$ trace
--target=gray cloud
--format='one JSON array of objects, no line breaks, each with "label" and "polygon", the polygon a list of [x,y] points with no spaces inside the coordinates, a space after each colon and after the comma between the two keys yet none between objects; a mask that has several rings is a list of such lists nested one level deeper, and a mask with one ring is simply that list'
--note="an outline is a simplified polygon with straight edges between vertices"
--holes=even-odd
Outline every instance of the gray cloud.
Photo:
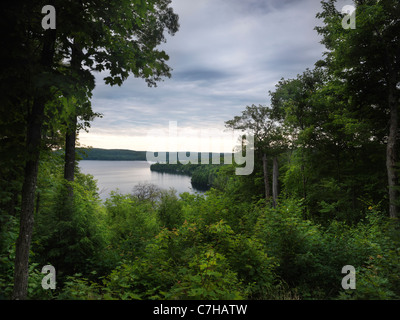
[{"label": "gray cloud", "polygon": [[183,71],[175,72],[174,74],[174,78],[179,81],[190,81],[188,82],[197,81],[202,82],[205,86],[207,83],[229,78],[233,76],[228,73],[222,71],[216,70],[199,69],[193,68],[195,69],[190,69]]},{"label": "gray cloud", "polygon": [[159,83],[157,88],[148,88],[144,80],[131,77],[120,87],[110,87],[103,84],[104,73],[96,76],[97,84],[92,101],[93,109],[104,114],[104,118],[93,121],[91,135],[103,133],[118,135],[136,134],[157,126],[168,127],[168,121],[178,121],[178,125],[187,126],[194,128],[217,127],[223,128],[224,122],[239,114],[249,104],[268,104],[268,93],[282,77],[288,78],[293,77],[311,67],[321,57],[324,49],[314,28],[320,22],[314,17],[321,8],[319,1],[315,0],[244,0],[173,0],[172,4],[176,13],[180,16],[180,31],[173,37],[168,36],[167,41],[162,47],[170,57],[169,64],[173,69],[172,78]]}]

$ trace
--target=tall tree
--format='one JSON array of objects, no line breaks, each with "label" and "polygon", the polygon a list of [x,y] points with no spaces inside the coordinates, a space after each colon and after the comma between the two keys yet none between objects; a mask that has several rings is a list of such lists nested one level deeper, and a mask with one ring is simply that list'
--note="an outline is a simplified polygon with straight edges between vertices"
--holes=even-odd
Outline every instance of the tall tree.
[{"label": "tall tree", "polygon": [[[27,291],[28,269],[30,242],[32,235],[34,202],[40,151],[42,144],[42,130],[45,120],[45,106],[53,99],[61,96],[69,98],[78,93],[73,89],[83,84],[87,88],[93,72],[106,70],[110,72],[104,79],[107,84],[120,85],[130,74],[145,78],[150,85],[154,85],[165,76],[170,76],[170,69],[166,62],[169,56],[163,51],[157,50],[156,46],[165,40],[164,29],[173,34],[179,29],[178,18],[170,6],[170,0],[153,0],[149,1],[127,0],[116,3],[102,0],[84,0],[72,2],[54,0],[47,3],[38,2],[33,5],[21,3],[21,10],[14,13],[15,19],[13,23],[21,33],[20,41],[30,41],[36,44],[35,52],[39,46],[41,53],[37,60],[37,74],[27,81],[35,88],[32,100],[32,107],[27,114],[26,145],[27,158],[25,165],[20,222],[20,231],[16,251],[13,299],[25,299]],[[56,29],[49,29],[45,31],[41,29],[41,7],[49,3],[57,9]],[[77,104],[75,109],[70,111],[69,131],[69,146],[75,145],[75,117],[80,116]],[[71,177],[71,166],[67,165],[65,169],[66,176]],[[70,68],[66,67],[64,61],[70,61]],[[68,163],[74,163],[73,159],[68,158]],[[71,83],[73,79],[77,80],[75,86]],[[58,91],[55,96],[53,88]]]},{"label": "tall tree", "polygon": [[[105,78],[106,83],[113,85],[121,85],[130,73],[137,77],[145,78],[149,86],[153,86],[164,77],[171,77],[170,69],[166,63],[168,57],[164,51],[157,50],[157,46],[166,41],[164,31],[166,30],[173,35],[178,29],[178,18],[169,6],[170,0],[155,0],[145,3],[138,1],[125,1],[116,5],[107,4],[103,3],[103,9],[107,16],[94,21],[88,26],[85,18],[94,10],[92,16],[98,12],[99,8],[86,8],[81,4],[80,14],[74,16],[74,26],[71,34],[72,42],[67,38],[65,46],[71,50],[71,68],[74,73],[85,75],[85,66],[89,65],[91,70],[96,71],[106,69],[110,69],[110,76]],[[65,178],[71,182],[73,178],[75,161],[75,143],[77,127],[77,112],[71,115],[66,136],[65,160]],[[89,38],[81,36],[82,30],[88,30]],[[83,82],[87,81],[88,76],[80,78]],[[102,30],[100,37],[96,30]]]},{"label": "tall tree", "polygon": [[321,122],[317,117],[321,113],[313,108],[312,100],[313,94],[324,84],[324,74],[323,70],[318,68],[314,70],[308,69],[294,79],[282,79],[277,83],[275,92],[269,92],[271,99],[271,118],[281,124],[290,138],[292,148],[296,148],[300,156],[300,165],[303,194],[303,198],[307,200],[307,183],[309,178],[306,172],[306,154],[310,148],[312,143],[311,141],[315,139],[316,132],[318,132],[317,128],[321,128]]},{"label": "tall tree", "polygon": [[400,29],[400,3],[396,0],[360,0],[354,1],[356,12],[356,29],[344,29],[341,24],[343,17],[340,12],[335,6],[336,0],[322,1],[322,12],[316,16],[324,21],[324,26],[315,28],[323,37],[322,42],[328,50],[325,54],[325,64],[333,75],[344,82],[354,97],[359,99],[363,98],[362,108],[358,108],[358,114],[360,118],[373,114],[379,124],[381,118],[387,123],[381,129],[386,131],[386,165],[389,201],[389,216],[396,219],[399,214],[398,170],[397,165],[399,154],[398,146],[399,140],[399,91],[397,87],[400,80],[400,43],[399,39]]},{"label": "tall tree", "polygon": [[44,32],[42,40],[41,54],[38,63],[42,70],[38,76],[42,83],[42,85],[37,86],[33,97],[32,98],[33,102],[29,114],[26,133],[26,159],[24,171],[24,178],[21,195],[22,199],[21,206],[19,237],[16,244],[13,299],[25,298],[27,289],[28,274],[29,249],[30,249],[34,220],[34,211],[35,189],[37,182],[38,167],[40,154],[42,127],[44,116],[45,105],[51,98],[49,92],[49,86],[54,60],[56,35],[55,30],[49,29]]},{"label": "tall tree", "polygon": [[369,119],[366,114],[361,118],[357,109],[363,106],[362,102],[357,99],[344,82],[327,73],[319,67],[313,70],[307,70],[293,79],[283,79],[276,85],[276,91],[270,92],[273,118],[282,123],[290,138],[291,151],[288,155],[288,163],[282,180],[287,193],[304,198],[309,212],[314,216],[322,212],[331,214],[336,218],[340,218],[335,214],[340,214],[342,219],[354,221],[360,218],[358,213],[364,205],[359,199],[366,198],[378,202],[383,198],[382,189],[382,157],[377,156],[382,148],[384,139],[376,125],[376,120]]},{"label": "tall tree", "polygon": [[285,140],[281,129],[271,117],[271,107],[251,105],[246,107],[241,116],[236,116],[231,120],[225,122],[225,127],[232,129],[252,132],[254,136],[255,149],[262,159],[263,167],[264,184],[265,192],[265,198],[270,201],[271,193],[271,189],[268,168],[268,159],[273,159],[273,189],[273,205],[275,206],[278,194],[277,178],[278,172],[278,163],[277,156],[285,145]]}]

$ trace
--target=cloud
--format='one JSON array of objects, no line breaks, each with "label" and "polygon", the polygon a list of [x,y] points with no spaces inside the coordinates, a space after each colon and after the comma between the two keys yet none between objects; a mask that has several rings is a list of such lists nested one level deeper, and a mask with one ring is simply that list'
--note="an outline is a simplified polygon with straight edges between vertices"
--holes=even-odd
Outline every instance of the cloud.
[{"label": "cloud", "polygon": [[[158,88],[148,88],[144,80],[131,77],[120,87],[109,87],[102,82],[103,74],[98,74],[92,102],[94,111],[104,113],[104,118],[95,120],[89,134],[81,136],[81,142],[93,141],[93,146],[97,146],[94,142],[105,141],[112,147],[129,145],[131,150],[145,148],[144,134],[153,128],[168,127],[169,121],[177,121],[179,126],[200,130],[208,128],[224,130],[224,122],[241,113],[248,104],[267,104],[269,100],[268,93],[282,77],[291,78],[309,68],[321,57],[324,49],[314,28],[320,22],[314,17],[320,9],[320,1],[310,0],[269,0],[173,0],[172,5],[180,20],[180,29],[176,35],[167,37],[167,42],[160,47],[171,57],[168,63],[173,69],[172,77],[158,84]],[[96,134],[104,139],[95,139]]]}]

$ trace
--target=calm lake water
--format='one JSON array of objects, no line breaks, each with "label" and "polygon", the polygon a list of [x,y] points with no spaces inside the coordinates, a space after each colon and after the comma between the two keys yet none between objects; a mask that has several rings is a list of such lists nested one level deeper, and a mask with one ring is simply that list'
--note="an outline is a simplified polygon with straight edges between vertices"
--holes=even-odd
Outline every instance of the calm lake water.
[{"label": "calm lake water", "polygon": [[152,183],[163,189],[174,188],[178,194],[183,192],[196,193],[204,193],[193,188],[191,184],[191,177],[188,176],[154,172],[150,170],[150,164],[146,161],[108,161],[86,160],[82,160],[78,163],[82,173],[93,175],[97,182],[101,199],[105,200],[109,195],[111,191],[118,189],[122,194],[131,193],[133,188],[140,183]]}]

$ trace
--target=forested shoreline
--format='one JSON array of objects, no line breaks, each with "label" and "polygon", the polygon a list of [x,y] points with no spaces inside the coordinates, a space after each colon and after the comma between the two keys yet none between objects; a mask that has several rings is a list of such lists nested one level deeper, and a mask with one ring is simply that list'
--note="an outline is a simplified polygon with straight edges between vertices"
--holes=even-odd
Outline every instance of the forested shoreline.
[{"label": "forested shoreline", "polygon": [[150,165],[150,170],[162,173],[181,174],[191,176],[191,180],[192,186],[199,190],[205,191],[213,187],[219,170],[222,164],[215,165],[211,164],[190,164],[192,163],[183,164],[179,162],[175,164],[165,163],[155,163]]},{"label": "forested shoreline", "polygon": [[85,160],[113,161],[146,161],[146,151],[140,151],[120,149],[112,149],[90,148],[77,148],[77,154],[80,159]]},{"label": "forested shoreline", "polygon": [[[104,79],[106,84],[120,85],[130,74],[145,79],[150,86],[170,75],[167,54],[155,48],[165,40],[163,31],[173,34],[179,29],[178,17],[171,8],[169,0],[124,1],[115,5],[96,1],[70,2],[68,7],[55,0],[63,10],[58,18],[57,30],[42,30],[39,21],[42,2],[11,3],[5,9],[8,13],[1,23],[9,44],[2,61],[7,61],[1,78],[0,179],[0,299],[77,300],[178,300],[193,299],[222,300],[287,300],[380,300],[400,299],[399,147],[400,51],[400,6],[398,1],[355,1],[358,27],[349,30],[342,27],[342,17],[333,0],[322,1],[319,17],[323,25],[316,28],[327,51],[312,69],[307,69],[291,79],[281,79],[269,94],[270,104],[243,106],[243,112],[225,121],[225,128],[254,136],[254,171],[248,175],[236,175],[236,169],[244,164],[202,165],[192,164],[154,164],[153,169],[191,174],[194,181],[210,190],[204,195],[162,190],[152,185],[137,185],[128,195],[114,191],[103,204],[94,176],[80,173],[78,163],[82,155],[76,147],[78,130],[88,129],[93,118],[100,115],[92,110],[91,99],[94,82],[93,73],[108,70],[111,74]],[[42,267],[52,265],[56,271],[56,289],[44,289]],[[356,288],[350,289],[343,284],[345,265],[355,269]],[[252,147],[243,143],[244,153]],[[132,157],[124,152],[117,157]]]}]

